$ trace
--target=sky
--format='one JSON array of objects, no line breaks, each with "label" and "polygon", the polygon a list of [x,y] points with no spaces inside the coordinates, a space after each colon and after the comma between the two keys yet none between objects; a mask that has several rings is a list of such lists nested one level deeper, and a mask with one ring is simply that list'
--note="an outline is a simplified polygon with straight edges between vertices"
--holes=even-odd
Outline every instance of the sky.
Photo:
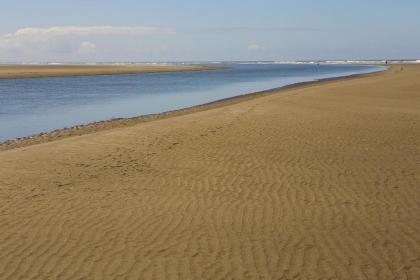
[{"label": "sky", "polygon": [[330,0],[216,0],[209,1],[189,0],[157,0],[151,1],[129,0],[0,0],[0,62],[85,62],[118,61],[206,61],[261,60],[318,60],[349,59],[411,59],[420,58],[420,0],[348,0],[344,1]]}]

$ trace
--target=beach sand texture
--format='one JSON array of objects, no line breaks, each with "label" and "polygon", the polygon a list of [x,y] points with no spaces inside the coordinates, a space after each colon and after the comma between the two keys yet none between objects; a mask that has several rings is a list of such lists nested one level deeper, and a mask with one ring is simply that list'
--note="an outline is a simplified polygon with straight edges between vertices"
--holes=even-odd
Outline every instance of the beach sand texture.
[{"label": "beach sand texture", "polygon": [[71,76],[81,76],[127,74],[149,73],[172,72],[199,71],[206,70],[215,70],[222,69],[222,67],[198,66],[176,66],[172,65],[166,66],[138,66],[116,65],[52,65],[44,66],[40,65],[38,66],[16,65],[0,65],[0,79],[32,78],[60,77]]},{"label": "beach sand texture", "polygon": [[392,66],[389,72],[304,86],[210,109],[64,139],[0,152],[0,279],[420,279],[420,66]]}]

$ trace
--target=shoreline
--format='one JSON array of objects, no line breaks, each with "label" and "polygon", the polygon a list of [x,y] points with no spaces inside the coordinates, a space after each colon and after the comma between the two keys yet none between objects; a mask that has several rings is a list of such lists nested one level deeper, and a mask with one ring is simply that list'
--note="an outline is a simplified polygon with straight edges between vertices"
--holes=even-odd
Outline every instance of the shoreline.
[{"label": "shoreline", "polygon": [[[167,111],[155,114],[142,115],[126,118],[116,118],[62,128],[7,140],[0,142],[0,152],[6,150],[14,149],[44,143],[51,142],[67,138],[85,135],[101,131],[134,125],[141,123],[183,115],[191,114],[196,112],[208,110],[219,107],[231,105],[251,99],[273,94],[284,93],[289,90],[303,88],[337,81],[367,77],[374,75],[378,75],[386,73],[398,65],[392,65],[383,70],[373,72],[328,78],[319,79],[310,81],[294,83],[287,85],[270,89],[259,91],[221,99],[197,105],[176,110]],[[227,68],[219,67],[219,69],[191,70],[194,71],[221,70]]]},{"label": "shoreline", "polygon": [[22,65],[0,65],[0,80],[27,79],[75,77],[92,76],[115,75],[147,74],[156,73],[190,72],[193,71],[202,71],[223,70],[227,67],[209,66],[177,66],[173,65],[167,66],[141,66],[121,65],[117,66],[109,65],[41,65],[32,66]]}]

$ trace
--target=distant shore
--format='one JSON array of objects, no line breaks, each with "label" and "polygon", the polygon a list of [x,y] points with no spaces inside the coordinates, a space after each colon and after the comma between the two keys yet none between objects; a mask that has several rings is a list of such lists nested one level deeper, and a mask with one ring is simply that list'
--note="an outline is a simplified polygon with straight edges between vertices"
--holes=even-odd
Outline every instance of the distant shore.
[{"label": "distant shore", "polygon": [[38,65],[34,66],[22,65],[0,65],[0,79],[40,78],[56,77],[77,76],[84,76],[107,75],[128,74],[151,73],[178,72],[196,71],[219,70],[224,69],[224,67],[202,66],[178,66],[174,65],[156,66],[142,66],[120,65]]}]

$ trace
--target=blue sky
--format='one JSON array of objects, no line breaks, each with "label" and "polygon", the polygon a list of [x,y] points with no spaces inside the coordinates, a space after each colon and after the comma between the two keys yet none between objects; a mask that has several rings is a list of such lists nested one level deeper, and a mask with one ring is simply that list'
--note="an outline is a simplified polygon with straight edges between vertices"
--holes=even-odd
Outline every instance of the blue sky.
[{"label": "blue sky", "polygon": [[420,58],[420,1],[414,0],[354,0],[344,1],[322,0],[253,0],[196,1],[188,0],[167,1],[101,0],[54,0],[0,0],[0,61],[191,61],[220,60],[286,60],[327,59],[373,59]]}]

